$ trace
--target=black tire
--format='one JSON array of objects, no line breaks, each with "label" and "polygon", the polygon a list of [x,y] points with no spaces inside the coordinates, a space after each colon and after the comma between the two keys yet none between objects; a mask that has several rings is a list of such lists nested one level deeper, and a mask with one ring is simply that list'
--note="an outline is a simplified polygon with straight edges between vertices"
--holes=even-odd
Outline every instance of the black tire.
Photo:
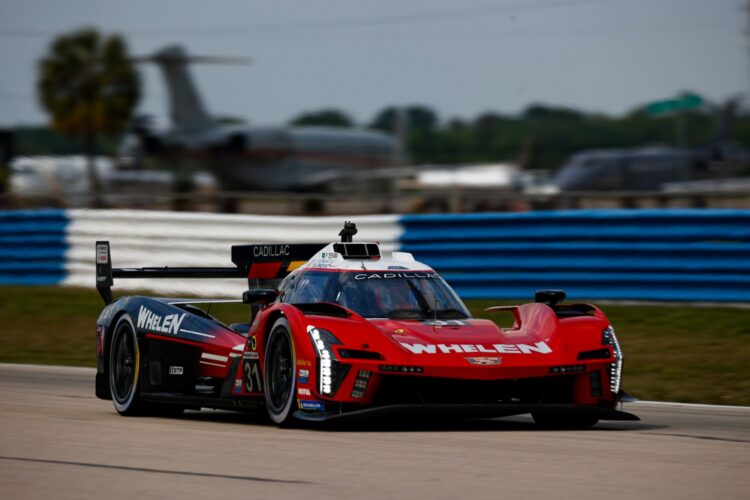
[{"label": "black tire", "polygon": [[596,416],[574,413],[546,413],[548,412],[538,413],[534,412],[532,416],[536,424],[541,427],[547,429],[587,429],[597,424],[599,420]]},{"label": "black tire", "polygon": [[274,324],[265,346],[264,371],[264,378],[263,382],[266,406],[269,417],[274,423],[280,426],[288,426],[292,424],[294,412],[297,408],[296,397],[296,361],[294,345],[288,321],[284,318],[280,318]]},{"label": "black tire", "polygon": [[132,416],[149,415],[167,417],[176,417],[182,415],[184,407],[178,405],[149,403],[142,401],[140,397],[140,380],[141,364],[139,347],[134,325],[129,315],[125,313],[118,321],[115,327],[111,344],[109,356],[109,383],[111,398],[118,413],[125,416]]},{"label": "black tire", "polygon": [[112,400],[116,409],[121,415],[130,416],[143,414],[144,405],[140,398],[139,391],[140,355],[137,338],[132,320],[128,314],[124,314],[118,321],[114,329],[109,355],[109,383]]}]

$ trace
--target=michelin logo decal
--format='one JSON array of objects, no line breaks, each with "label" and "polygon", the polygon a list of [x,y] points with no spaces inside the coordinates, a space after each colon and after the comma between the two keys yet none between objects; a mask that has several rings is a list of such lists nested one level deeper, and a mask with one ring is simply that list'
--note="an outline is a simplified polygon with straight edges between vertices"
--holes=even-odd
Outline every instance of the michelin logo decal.
[{"label": "michelin logo decal", "polygon": [[139,310],[137,324],[137,328],[158,332],[172,334],[177,334],[187,313],[180,313],[163,316],[154,313],[145,306],[141,306]]},{"label": "michelin logo decal", "polygon": [[402,342],[400,344],[409,351],[414,354],[438,354],[461,353],[473,353],[530,354],[534,353],[545,354],[551,353],[552,349],[544,342],[538,342],[534,345],[522,344],[494,344],[489,346],[478,344],[413,344]]}]

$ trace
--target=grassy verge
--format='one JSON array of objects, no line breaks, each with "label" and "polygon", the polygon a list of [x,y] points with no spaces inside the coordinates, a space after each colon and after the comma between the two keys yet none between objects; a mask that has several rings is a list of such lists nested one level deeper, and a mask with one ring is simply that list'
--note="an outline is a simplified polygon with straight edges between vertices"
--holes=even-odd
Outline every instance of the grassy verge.
[{"label": "grassy verge", "polygon": [[[737,405],[750,405],[750,310],[725,307],[697,307],[686,305],[607,305],[601,307],[615,328],[625,357],[623,388],[641,399]],[[493,303],[474,301],[468,304],[476,316],[482,316],[482,309]]]},{"label": "grassy verge", "polygon": [[[750,310],[720,307],[608,305],[603,307],[616,329],[626,357],[624,386],[628,391],[643,399],[746,405],[750,405]],[[0,287],[0,361],[5,362],[94,366],[94,323],[103,304],[94,290],[48,287]],[[225,321],[242,321],[247,315],[244,306],[216,305],[211,311]],[[482,309],[496,302],[471,301],[467,304],[478,318],[483,316]]]}]

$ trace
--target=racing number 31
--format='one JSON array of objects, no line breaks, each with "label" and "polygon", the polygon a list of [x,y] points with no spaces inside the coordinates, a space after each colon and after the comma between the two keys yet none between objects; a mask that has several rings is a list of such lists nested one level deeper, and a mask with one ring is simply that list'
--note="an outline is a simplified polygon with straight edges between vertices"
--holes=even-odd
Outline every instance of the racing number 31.
[{"label": "racing number 31", "polygon": [[263,388],[260,373],[259,364],[257,360],[246,360],[244,364],[245,382],[246,391],[250,393],[256,393],[263,392]]}]

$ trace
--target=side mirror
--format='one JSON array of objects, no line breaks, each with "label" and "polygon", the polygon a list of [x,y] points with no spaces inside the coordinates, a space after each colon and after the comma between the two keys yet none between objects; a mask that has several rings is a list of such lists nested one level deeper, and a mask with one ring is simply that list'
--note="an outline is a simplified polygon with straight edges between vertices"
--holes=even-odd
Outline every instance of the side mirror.
[{"label": "side mirror", "polygon": [[242,302],[245,304],[261,304],[266,305],[272,302],[277,298],[278,294],[277,290],[273,289],[250,289],[244,292],[243,291]]},{"label": "side mirror", "polygon": [[566,299],[566,293],[562,290],[538,290],[535,294],[535,303],[543,303],[551,307],[552,307]]}]

